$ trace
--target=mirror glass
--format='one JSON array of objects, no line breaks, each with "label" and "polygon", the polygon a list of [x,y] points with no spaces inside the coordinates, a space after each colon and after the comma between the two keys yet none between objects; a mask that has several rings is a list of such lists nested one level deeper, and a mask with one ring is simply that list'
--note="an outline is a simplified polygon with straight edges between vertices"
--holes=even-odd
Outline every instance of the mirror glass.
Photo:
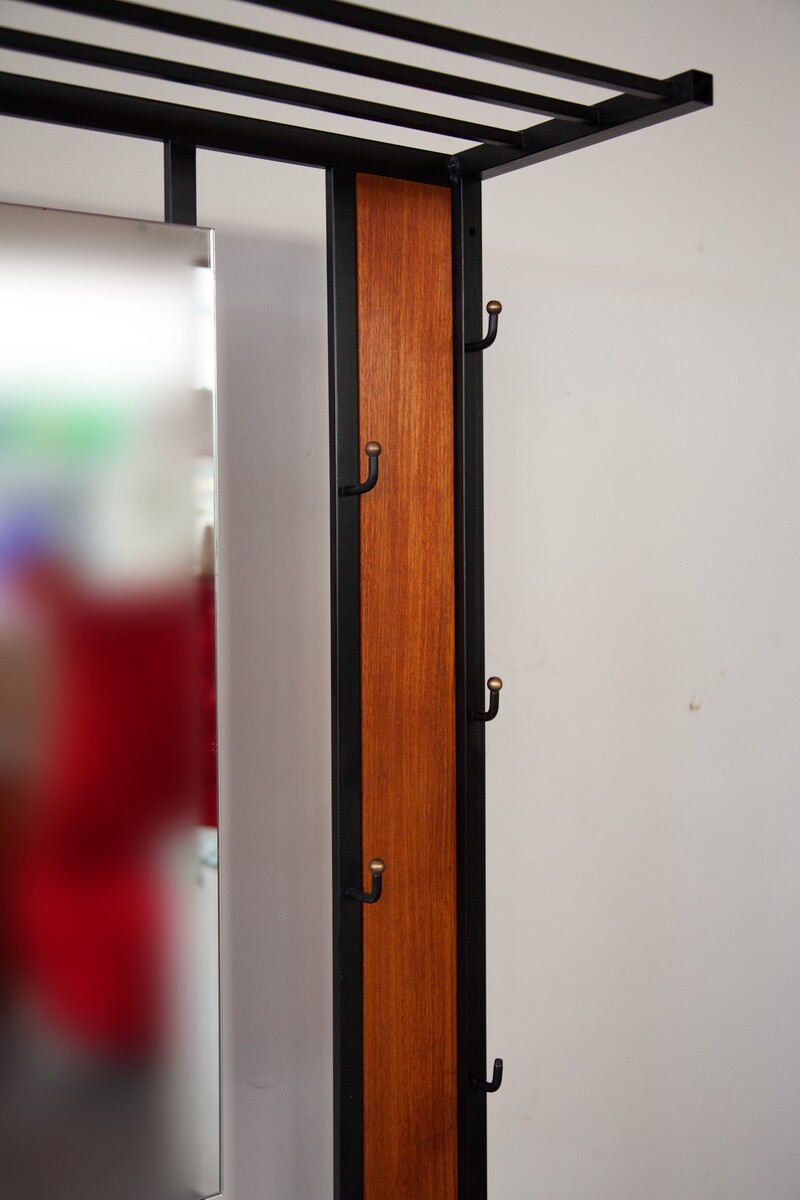
[{"label": "mirror glass", "polygon": [[18,1200],[188,1200],[220,1192],[218,886],[215,647],[215,531],[213,235],[209,231],[0,205],[0,1022],[0,1194]]}]

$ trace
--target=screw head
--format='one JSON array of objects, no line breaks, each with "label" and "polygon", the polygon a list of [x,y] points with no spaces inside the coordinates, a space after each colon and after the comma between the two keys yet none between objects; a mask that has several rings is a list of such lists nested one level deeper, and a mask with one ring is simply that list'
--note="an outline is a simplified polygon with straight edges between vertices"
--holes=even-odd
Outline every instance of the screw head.
[{"label": "screw head", "polygon": [[499,314],[502,310],[502,303],[497,300],[492,300],[487,303],[486,308],[487,313],[492,314]]},{"label": "screw head", "polygon": [[503,686],[503,681],[498,677],[492,676],[487,681],[487,687],[490,692],[499,692]]},{"label": "screw head", "polygon": [[380,443],[376,441],[368,441],[365,446],[365,454],[369,457],[376,457],[380,455],[382,451],[382,447]]},{"label": "screw head", "polygon": [[369,866],[370,873],[379,875],[383,873],[385,869],[385,862],[381,859],[375,858],[370,861]]}]

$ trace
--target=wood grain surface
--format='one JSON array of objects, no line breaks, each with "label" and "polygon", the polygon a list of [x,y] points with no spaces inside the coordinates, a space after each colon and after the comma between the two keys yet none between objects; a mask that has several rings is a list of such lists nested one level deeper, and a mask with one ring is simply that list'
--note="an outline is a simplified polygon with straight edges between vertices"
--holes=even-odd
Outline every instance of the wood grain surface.
[{"label": "wood grain surface", "polygon": [[456,862],[454,666],[454,535],[451,223],[450,195],[447,189],[369,176],[357,177],[360,441],[379,440],[383,446],[378,487],[361,499],[362,754],[364,887],[370,887],[366,864],[375,855],[386,861],[382,901],[364,909],[364,1200],[457,1200],[456,990]]}]

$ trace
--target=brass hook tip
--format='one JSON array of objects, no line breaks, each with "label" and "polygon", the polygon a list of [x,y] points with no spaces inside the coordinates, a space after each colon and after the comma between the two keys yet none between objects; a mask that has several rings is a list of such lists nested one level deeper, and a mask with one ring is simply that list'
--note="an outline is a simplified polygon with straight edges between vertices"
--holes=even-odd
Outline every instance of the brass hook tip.
[{"label": "brass hook tip", "polygon": [[499,314],[502,310],[502,303],[497,300],[492,300],[487,303],[486,308],[487,313],[492,314]]},{"label": "brass hook tip", "polygon": [[379,875],[383,873],[385,869],[385,862],[381,859],[375,858],[370,861],[369,866],[370,873]]},{"label": "brass hook tip", "polygon": [[365,446],[365,454],[369,457],[376,457],[380,455],[382,451],[382,447],[380,443],[376,441],[368,441]]},{"label": "brass hook tip", "polygon": [[490,692],[499,692],[503,686],[503,682],[501,678],[492,676],[487,681],[487,687]]}]

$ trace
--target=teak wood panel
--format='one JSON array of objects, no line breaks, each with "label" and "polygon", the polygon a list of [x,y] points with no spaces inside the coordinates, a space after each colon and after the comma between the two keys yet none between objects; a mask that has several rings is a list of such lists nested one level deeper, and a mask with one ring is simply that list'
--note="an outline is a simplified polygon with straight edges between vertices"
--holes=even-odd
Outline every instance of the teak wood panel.
[{"label": "teak wood panel", "polygon": [[451,200],[446,188],[362,175],[357,180],[360,444],[376,439],[383,445],[378,486],[361,500],[362,824],[364,861],[381,856],[386,864],[381,901],[363,913],[364,1200],[456,1200],[457,1189],[456,879],[454,613],[454,466]]}]

